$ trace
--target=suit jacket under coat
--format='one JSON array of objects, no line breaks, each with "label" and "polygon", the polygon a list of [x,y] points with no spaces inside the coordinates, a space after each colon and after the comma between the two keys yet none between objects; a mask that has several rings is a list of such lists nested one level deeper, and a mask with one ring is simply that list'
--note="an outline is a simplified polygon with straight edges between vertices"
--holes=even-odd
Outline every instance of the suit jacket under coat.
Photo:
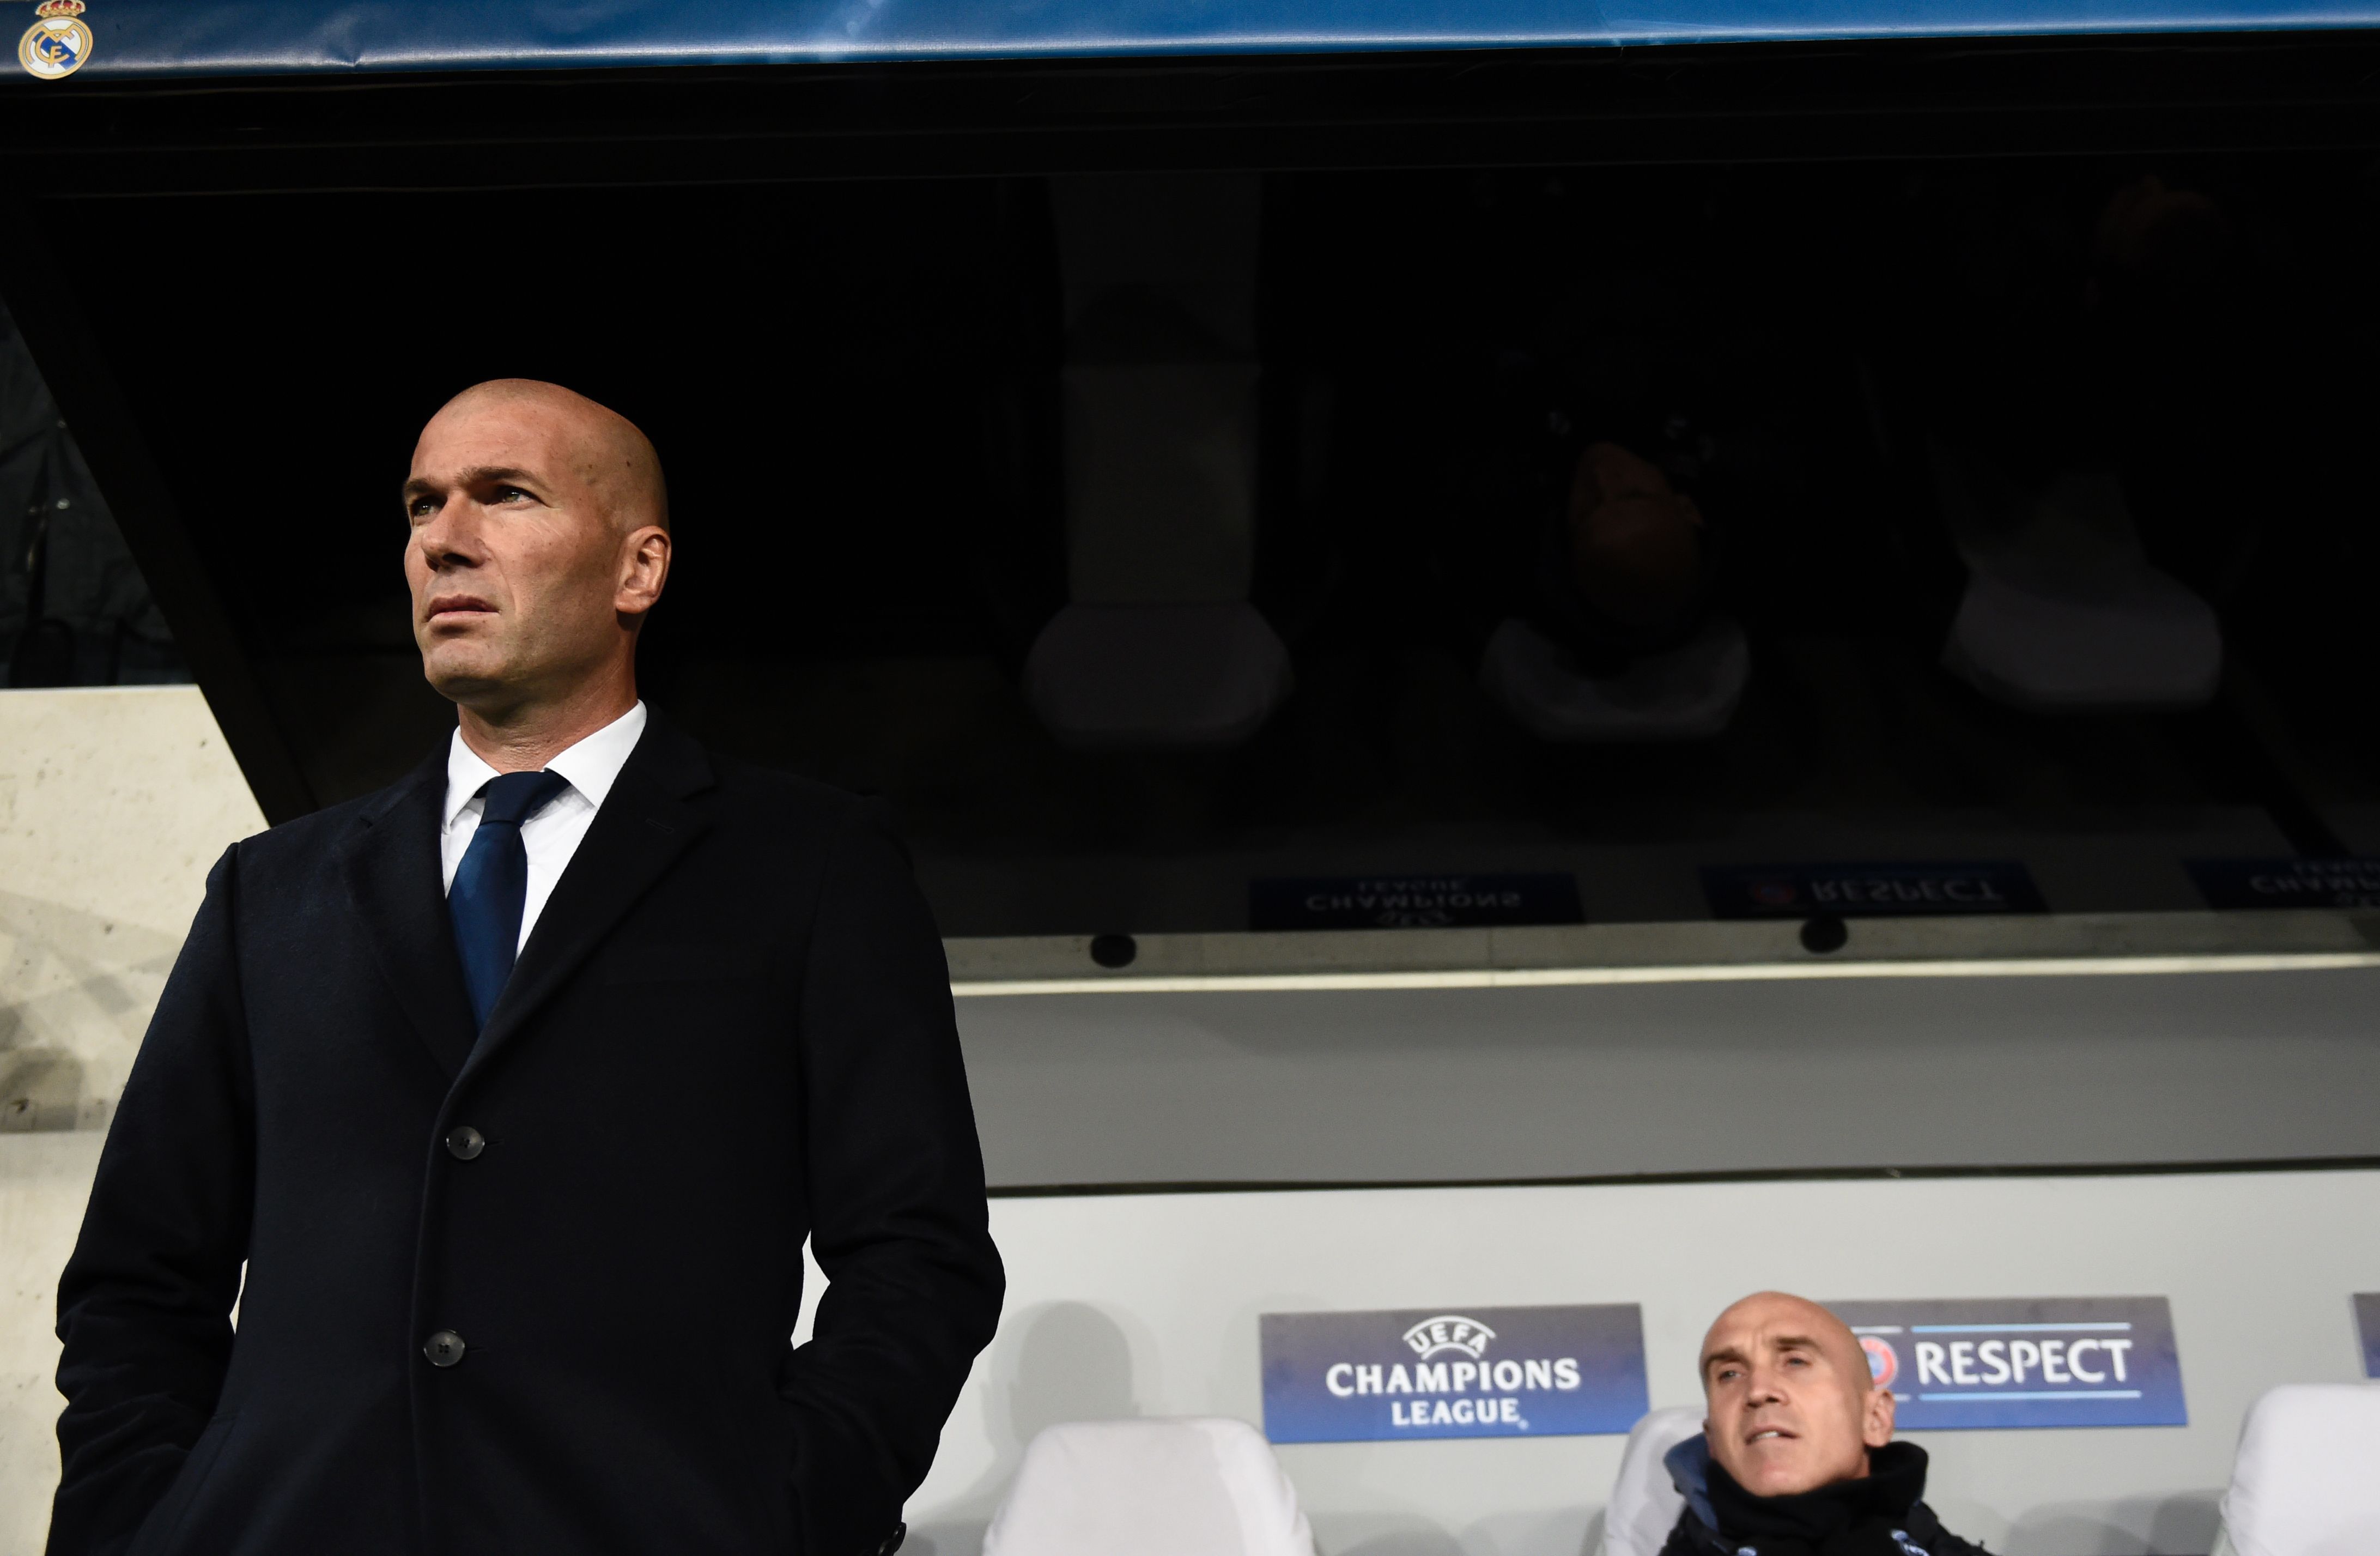
[{"label": "suit jacket under coat", "polygon": [[[49,1547],[54,1555],[357,1556],[550,1552],[856,1556],[877,1550],[926,1470],[972,1358],[992,1333],[1003,1288],[940,942],[900,849],[862,801],[794,778],[720,762],[655,717],[562,876],[477,1047],[440,881],[443,750],[397,786],[240,842],[219,861],[126,1088],[60,1295],[63,1470]],[[809,1344],[793,1351],[806,1234],[830,1282]],[[468,1346],[457,1366],[431,1367],[423,1342],[449,1329]],[[441,1143],[458,1125],[481,1131],[485,1149],[463,1161]]]}]

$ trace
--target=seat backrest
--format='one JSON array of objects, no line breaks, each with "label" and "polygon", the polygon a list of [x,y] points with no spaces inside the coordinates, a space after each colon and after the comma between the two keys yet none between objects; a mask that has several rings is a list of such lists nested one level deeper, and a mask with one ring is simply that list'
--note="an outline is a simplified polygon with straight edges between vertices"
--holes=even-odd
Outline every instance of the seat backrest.
[{"label": "seat backrest", "polygon": [[1077,604],[1225,604],[1247,599],[1254,562],[1259,402],[1256,314],[1262,199],[1261,177],[1237,173],[1061,176],[1050,185],[1064,301],[1066,360],[1062,378],[1069,598]]},{"label": "seat backrest", "polygon": [[1229,603],[1247,599],[1254,567],[1259,370],[1254,361],[1069,364],[1062,375],[1069,598],[1084,604]]},{"label": "seat backrest", "polygon": [[2230,1486],[2222,1501],[2223,1525],[2232,1548],[2242,1556],[2338,1556],[2380,1551],[2380,1383],[2287,1385],[2268,1391],[2250,1407],[2243,1427]]},{"label": "seat backrest", "polygon": [[1312,1534],[1290,1483],[1264,1438],[1248,1423],[1227,1417],[1075,1422],[1050,1427],[1035,1437],[982,1545],[983,1556],[1315,1556]]},{"label": "seat backrest", "polygon": [[1695,1407],[1673,1407],[1650,1411],[1631,1429],[1605,1516],[1603,1549],[1606,1556],[1658,1556],[1684,1508],[1684,1499],[1675,1488],[1662,1461],[1673,1446],[1703,1431],[1703,1410]]},{"label": "seat backrest", "polygon": [[1939,504],[1970,576],[1943,648],[1943,665],[1996,701],[2033,712],[2194,707],[2208,701],[2217,690],[2224,651],[2220,621],[2208,602],[2146,561],[2115,469],[2066,470],[2037,490],[2020,484],[1985,461],[1929,444]]}]

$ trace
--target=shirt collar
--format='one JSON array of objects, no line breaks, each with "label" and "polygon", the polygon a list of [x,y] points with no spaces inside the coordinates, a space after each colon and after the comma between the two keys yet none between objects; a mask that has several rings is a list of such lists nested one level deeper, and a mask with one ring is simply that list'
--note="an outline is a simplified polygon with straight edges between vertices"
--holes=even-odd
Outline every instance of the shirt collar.
[{"label": "shirt collar", "polygon": [[[592,807],[600,808],[636,746],[648,723],[647,710],[641,699],[617,720],[581,739],[549,760],[545,770],[560,773]],[[451,739],[443,821],[449,827],[490,780],[499,775],[496,770],[469,748],[457,727]]]}]

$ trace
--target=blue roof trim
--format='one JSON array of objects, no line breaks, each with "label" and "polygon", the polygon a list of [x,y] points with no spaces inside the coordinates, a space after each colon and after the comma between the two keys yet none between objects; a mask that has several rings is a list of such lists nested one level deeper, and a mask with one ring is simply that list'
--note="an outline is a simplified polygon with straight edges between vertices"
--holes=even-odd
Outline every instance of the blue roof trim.
[{"label": "blue roof trim", "polygon": [[[954,59],[1307,53],[1878,38],[2326,29],[2380,26],[2380,0],[87,0],[94,46],[83,77],[121,79],[276,74]],[[32,20],[30,5],[0,4],[0,17]]]}]

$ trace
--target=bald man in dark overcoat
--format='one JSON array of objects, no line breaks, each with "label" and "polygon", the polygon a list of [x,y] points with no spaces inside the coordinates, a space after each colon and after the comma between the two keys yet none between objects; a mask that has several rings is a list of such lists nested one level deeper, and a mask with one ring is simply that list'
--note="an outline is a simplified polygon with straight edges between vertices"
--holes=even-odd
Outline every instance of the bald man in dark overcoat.
[{"label": "bald man in dark overcoat", "polygon": [[[722,760],[645,707],[635,689],[634,644],[670,568],[668,498],[651,445],[618,415],[554,385],[508,380],[468,390],[423,430],[404,492],[414,626],[429,680],[459,708],[454,737],[395,786],[244,840],[219,860],[122,1098],[59,1297],[62,1466],[48,1549],[55,1556],[872,1555],[889,1550],[974,1357],[994,1331],[1003,1287],[941,944],[901,850],[871,807],[823,786]],[[829,1282],[809,1342],[795,1348],[806,1238]]]}]

